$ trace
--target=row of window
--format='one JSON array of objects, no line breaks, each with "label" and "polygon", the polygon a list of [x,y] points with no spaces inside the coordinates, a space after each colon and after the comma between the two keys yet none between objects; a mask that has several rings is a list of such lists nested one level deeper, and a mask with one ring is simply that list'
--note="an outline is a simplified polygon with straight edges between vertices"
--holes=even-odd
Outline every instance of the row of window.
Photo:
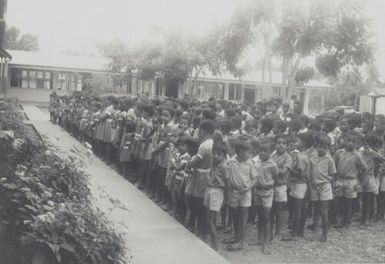
[{"label": "row of window", "polygon": [[53,78],[53,71],[32,70],[12,68],[10,73],[11,77],[10,83],[11,87],[16,87],[36,89],[54,89],[63,90],[80,91],[82,88],[82,76],[75,73],[66,72],[62,72],[58,73],[58,79],[57,77],[56,87],[54,87]]}]

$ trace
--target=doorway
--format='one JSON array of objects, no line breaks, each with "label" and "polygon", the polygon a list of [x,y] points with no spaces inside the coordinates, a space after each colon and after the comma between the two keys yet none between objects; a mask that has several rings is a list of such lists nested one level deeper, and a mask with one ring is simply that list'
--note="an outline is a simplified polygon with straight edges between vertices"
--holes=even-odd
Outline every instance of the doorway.
[{"label": "doorway", "polygon": [[244,101],[246,105],[254,105],[255,103],[255,89],[247,88],[245,88],[244,93]]},{"label": "doorway", "polygon": [[179,81],[177,80],[171,80],[167,82],[166,91],[166,96],[168,97],[172,97],[177,98],[178,96],[178,87]]}]

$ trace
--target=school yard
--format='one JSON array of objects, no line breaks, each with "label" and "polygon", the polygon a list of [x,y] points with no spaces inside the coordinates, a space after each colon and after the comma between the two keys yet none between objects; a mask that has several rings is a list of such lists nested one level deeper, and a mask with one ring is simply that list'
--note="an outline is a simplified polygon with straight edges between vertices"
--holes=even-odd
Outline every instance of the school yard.
[{"label": "school yard", "polygon": [[[94,155],[87,155],[85,148],[60,127],[49,122],[48,112],[27,104],[24,109],[31,122],[41,134],[44,134],[48,141],[55,145],[64,152],[77,155],[81,159],[90,178],[92,192],[95,199],[95,204],[105,212],[118,231],[123,233],[127,244],[127,256],[132,256],[126,261],[132,263],[229,263],[240,264],[253,263],[339,263],[385,263],[385,222],[371,223],[365,227],[360,227],[355,220],[349,229],[331,229],[327,243],[313,242],[314,238],[311,231],[307,229],[305,233],[305,237],[296,241],[287,242],[274,240],[272,244],[272,255],[263,255],[258,246],[247,246],[243,251],[235,252],[229,252],[225,250],[225,245],[220,245],[219,255],[179,224],[170,216],[157,207],[154,203],[111,168],[106,165]],[[247,241],[254,241],[257,235],[256,228],[248,225]],[[219,231],[220,241],[231,236]]]}]

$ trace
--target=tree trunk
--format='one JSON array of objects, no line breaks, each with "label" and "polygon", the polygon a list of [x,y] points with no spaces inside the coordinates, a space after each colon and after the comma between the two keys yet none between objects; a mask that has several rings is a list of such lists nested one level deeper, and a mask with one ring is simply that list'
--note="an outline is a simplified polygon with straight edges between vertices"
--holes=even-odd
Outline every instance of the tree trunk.
[{"label": "tree trunk", "polygon": [[193,98],[196,98],[198,95],[198,86],[197,88],[198,80],[199,76],[203,68],[203,66],[201,66],[196,72],[194,78],[193,82],[194,82],[192,94]]},{"label": "tree trunk", "polygon": [[287,75],[287,60],[288,59],[284,58],[282,60],[282,79],[281,90],[280,95],[282,99],[285,99],[286,95],[286,91]]},{"label": "tree trunk", "polygon": [[290,68],[290,76],[289,76],[287,89],[286,100],[291,100],[291,96],[292,96],[293,89],[295,82],[295,77],[299,69],[299,65],[301,58],[301,57],[299,54],[298,56],[293,66],[292,64]]}]

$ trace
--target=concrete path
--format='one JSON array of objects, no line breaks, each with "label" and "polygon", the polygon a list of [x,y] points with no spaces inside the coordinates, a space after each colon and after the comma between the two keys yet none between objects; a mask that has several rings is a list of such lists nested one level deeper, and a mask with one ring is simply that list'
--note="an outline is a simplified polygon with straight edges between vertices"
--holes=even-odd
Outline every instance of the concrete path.
[{"label": "concrete path", "polygon": [[[127,263],[150,264],[158,263],[177,264],[217,264],[228,263],[225,259],[192,234],[157,206],[141,192],[95,156],[87,157],[86,150],[82,145],[59,126],[49,122],[49,116],[34,105],[23,105],[24,110],[31,122],[40,134],[47,137],[47,140],[64,152],[75,155],[84,161],[85,172],[89,174],[92,194],[95,201],[95,205],[103,211],[111,221],[117,231],[123,233],[127,248],[127,259]],[[110,201],[109,198],[120,200],[129,211],[116,208]]]}]

